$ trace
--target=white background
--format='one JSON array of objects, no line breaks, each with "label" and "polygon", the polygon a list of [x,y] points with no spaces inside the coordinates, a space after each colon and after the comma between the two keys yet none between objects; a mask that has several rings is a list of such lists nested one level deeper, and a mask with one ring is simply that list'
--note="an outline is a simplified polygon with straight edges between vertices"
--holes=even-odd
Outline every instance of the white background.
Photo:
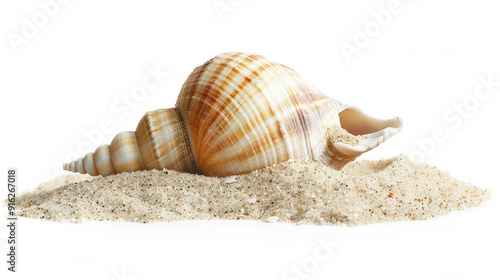
[{"label": "white background", "polygon": [[[118,131],[133,130],[145,111],[172,107],[182,84],[192,69],[218,54],[227,51],[245,51],[261,54],[295,69],[331,97],[360,107],[370,114],[384,118],[401,116],[405,124],[403,132],[360,159],[386,158],[402,153],[435,165],[460,179],[491,190],[498,196],[499,121],[500,86],[495,86],[479,100],[474,94],[482,76],[500,82],[500,5],[493,1],[400,1],[390,5],[388,1],[124,1],[73,1],[53,6],[49,17],[42,6],[51,1],[0,1],[0,58],[1,170],[6,173],[8,167],[18,167],[20,193],[59,175],[61,170],[53,167],[73,159],[71,151],[110,142]],[[7,273],[4,260],[0,266],[1,279],[256,279],[302,279],[287,272],[294,266],[306,265],[308,272],[303,279],[500,279],[499,204],[495,196],[488,206],[454,213],[428,221],[390,223],[349,228],[328,226],[301,226],[252,222],[205,221],[144,224],[103,222],[80,224],[66,224],[24,219],[19,220],[18,274]],[[134,92],[148,74],[148,66],[169,73],[154,89],[146,91],[141,100],[133,99]],[[315,267],[313,258],[320,245],[320,240],[335,239],[339,246]],[[83,133],[98,129],[103,120],[112,123],[112,130],[102,133],[101,143],[91,143]],[[0,253],[6,255],[6,226],[1,226]],[[374,18],[392,11],[382,27]],[[348,44],[357,52],[346,56],[342,50]],[[466,117],[454,111],[466,102]],[[436,128],[443,135],[439,141],[431,140]],[[367,28],[370,35],[363,45],[360,38]],[[132,104],[126,105],[124,98],[132,98]],[[36,30],[29,30],[28,24],[35,24]],[[7,197],[4,186],[1,197]]]}]

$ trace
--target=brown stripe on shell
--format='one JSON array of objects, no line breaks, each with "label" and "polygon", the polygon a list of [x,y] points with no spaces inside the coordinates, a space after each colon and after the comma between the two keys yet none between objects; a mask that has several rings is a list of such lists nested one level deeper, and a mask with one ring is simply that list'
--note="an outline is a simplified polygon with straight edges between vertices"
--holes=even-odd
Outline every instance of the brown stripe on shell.
[{"label": "brown stripe on shell", "polygon": [[[196,86],[189,91],[184,91],[185,89],[181,91],[179,99],[176,106],[180,107],[183,113],[192,138],[195,149],[195,154],[198,149],[197,144],[200,140],[199,126],[196,123],[205,117],[203,114],[204,113],[203,106],[205,106],[205,101],[208,96],[207,92],[216,80],[218,77],[214,75],[205,76],[209,73],[213,73],[209,70],[214,66],[215,57],[203,71],[197,80],[195,80]],[[216,66],[215,73],[220,73],[223,69],[229,65],[228,63],[220,63]],[[202,85],[204,85],[203,89],[198,88]],[[188,100],[187,104],[182,101]],[[208,78],[208,81],[203,81]]]},{"label": "brown stripe on shell", "polygon": [[[254,100],[254,96],[245,96],[251,92],[244,89],[249,85],[254,83],[253,79],[260,79],[259,74],[273,65],[264,59],[264,64],[249,73],[243,73],[245,77],[235,90],[222,102],[227,104],[223,111],[219,113],[236,121],[235,115],[247,116],[251,116],[251,113],[245,114],[246,108],[246,99]],[[241,128],[232,135],[229,135],[230,141],[224,140],[218,142],[218,145],[214,145],[214,139],[217,135],[204,139],[203,143],[208,143],[219,149],[223,150],[238,142],[243,138],[247,137],[247,132],[253,130],[260,124],[264,122],[267,118],[260,120],[252,118],[240,123]],[[263,134],[258,136],[253,143],[240,148],[246,150],[237,156],[239,158],[231,158],[232,162],[236,160],[235,164],[242,162],[247,162],[248,158],[253,157],[266,149],[273,150],[272,143],[269,138],[269,134],[265,130]],[[252,68],[241,64],[254,64],[260,59],[255,56],[250,56],[245,58],[242,62],[234,67],[228,76],[238,75],[242,75],[242,69]],[[218,165],[227,160],[223,157],[218,160],[214,158],[210,158],[211,165]],[[216,120],[220,119],[214,114],[211,119],[205,120],[204,123],[212,124],[218,126]],[[216,90],[219,97],[227,86],[227,81]],[[266,155],[261,160],[261,165],[267,165],[268,159]],[[241,103],[235,103],[234,100],[241,100]],[[205,128],[211,127],[211,125],[204,125]],[[267,143],[260,143],[263,139]],[[263,116],[262,110],[259,115]],[[235,93],[241,94],[237,97]],[[247,98],[241,98],[242,95]]]},{"label": "brown stripe on shell", "polygon": [[193,173],[198,173],[195,162],[186,128],[177,108],[163,109],[147,112],[136,128],[138,141],[145,164],[147,169],[161,169],[165,168],[169,169]]},{"label": "brown stripe on shell", "polygon": [[112,141],[110,145],[110,152],[113,163],[115,169],[118,173],[125,172],[135,171],[139,170],[143,170],[145,167],[142,161],[140,150],[137,144],[136,136],[134,131],[123,131],[116,135]]},{"label": "brown stripe on shell", "polygon": [[[250,73],[245,73],[245,77],[238,86],[238,91],[243,94],[247,94],[250,100],[254,100],[256,98],[248,94],[256,94],[252,91],[244,90],[251,83],[255,88],[259,88],[254,82],[254,80],[264,80],[261,76],[265,69],[268,69],[272,67],[271,63],[256,56],[249,56],[240,64],[247,64],[240,67],[243,69],[254,68],[247,65],[254,65],[258,62],[265,62]],[[240,153],[237,158],[231,159],[236,161],[247,162],[252,157],[256,156],[258,151],[259,153],[267,149],[273,152],[274,148],[268,139],[269,133],[263,132],[264,136],[260,135],[249,145],[241,147]],[[234,135],[240,135],[230,142],[226,140],[226,143],[230,143],[232,144],[236,143],[246,136],[247,132],[255,129],[267,119],[266,117],[261,120],[250,118],[245,121],[240,123],[243,127]],[[234,108],[230,107],[231,103],[226,108],[228,113],[232,113],[230,109],[234,109],[241,114],[240,110],[244,107],[247,109],[246,103],[243,99],[241,104],[234,104]],[[268,159],[267,155],[265,153],[260,161],[260,165],[267,165]],[[262,137],[267,141],[265,148],[261,142]],[[235,100],[236,99],[226,99],[225,103],[230,103]],[[241,70],[237,65],[233,71],[236,70],[240,74]],[[263,116],[264,110],[260,110],[260,114],[252,116]],[[244,116],[251,116],[253,112],[249,112]],[[269,160],[273,161],[278,160],[275,158]],[[222,158],[218,161],[223,161],[226,159]],[[204,142],[212,142],[211,139]],[[229,117],[234,118],[234,115]],[[268,112],[273,110],[266,110]],[[220,147],[223,149],[227,147]]]},{"label": "brown stripe on shell", "polygon": [[[220,115],[225,115],[225,113],[232,113],[230,109],[229,105],[233,104],[236,99],[238,95],[245,95],[250,93],[244,90],[247,85],[253,83],[254,79],[258,77],[259,72],[261,72],[265,69],[272,65],[269,63],[265,63],[265,64],[254,70],[250,73],[245,75],[245,77],[242,82],[238,84],[237,89],[232,92],[221,104],[226,104],[225,108],[218,114],[212,114],[212,116],[209,120],[208,118],[203,121],[202,127],[206,129],[201,131],[202,135],[208,136],[207,131],[210,127]],[[249,123],[241,123],[244,125],[243,130],[248,131],[254,127],[258,124],[263,122],[258,120],[256,121],[252,119]],[[238,67],[234,67],[228,77],[231,75],[230,79],[234,79],[234,76],[241,73],[241,69],[238,69]],[[211,136],[213,137],[204,138],[203,142],[207,143],[211,143],[216,136],[216,135]],[[222,93],[225,88],[220,87],[216,90],[218,98]],[[242,106],[234,106],[238,113],[242,112]],[[249,60],[248,56],[244,61],[248,63],[253,63],[254,61]],[[263,110],[259,111],[261,118],[263,115]],[[235,105],[244,105],[244,103],[240,104]],[[234,114],[230,116],[230,117],[234,117]],[[262,120],[266,120],[263,117]],[[244,102],[244,99],[241,100]],[[219,99],[215,98],[217,100]]]},{"label": "brown stripe on shell", "polygon": [[[214,90],[216,82],[222,82],[221,77],[227,77],[207,68],[207,75],[210,82],[204,89],[203,92],[189,93],[181,93],[187,95],[196,94],[201,97],[197,100],[200,108],[193,106],[197,110],[195,114],[203,117],[193,120],[188,120],[189,126],[192,133],[199,136],[193,139],[195,150],[200,151],[198,157],[198,161],[202,162],[204,157],[208,157],[212,156],[212,153],[203,149],[204,148],[199,146],[202,145],[205,140],[203,140],[203,134],[202,130],[204,121],[208,116],[204,113],[199,112],[218,112],[222,110],[222,106],[227,106],[222,103],[220,106],[217,101],[219,97],[214,95]],[[223,60],[219,65],[212,65],[212,68],[216,67],[216,71],[225,71],[227,67],[231,66],[231,70],[226,74],[230,76],[232,71],[238,63],[233,61],[227,62],[227,60]],[[193,114],[193,112],[189,110],[188,114]],[[210,127],[214,130],[214,124]]]}]

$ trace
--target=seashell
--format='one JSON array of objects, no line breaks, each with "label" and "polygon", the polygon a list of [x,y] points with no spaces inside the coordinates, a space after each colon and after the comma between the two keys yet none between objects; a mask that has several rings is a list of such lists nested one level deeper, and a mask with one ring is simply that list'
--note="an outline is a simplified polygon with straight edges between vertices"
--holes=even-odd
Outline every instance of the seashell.
[{"label": "seashell", "polygon": [[[121,132],[115,136],[110,145],[100,145],[94,153],[88,153],[82,158],[64,165],[64,169],[85,174],[105,176],[122,172],[156,169],[166,169],[218,177],[248,173],[286,160],[302,158],[321,162],[338,169],[362,154],[374,148],[401,130],[403,122],[398,118],[383,120],[370,117],[356,107],[345,105],[327,96],[290,68],[259,55],[245,53],[229,52],[217,56],[198,67],[191,73],[183,85],[174,108],[147,112],[140,121],[135,131]],[[355,145],[336,140],[343,130],[347,136],[362,135],[363,140]]]}]

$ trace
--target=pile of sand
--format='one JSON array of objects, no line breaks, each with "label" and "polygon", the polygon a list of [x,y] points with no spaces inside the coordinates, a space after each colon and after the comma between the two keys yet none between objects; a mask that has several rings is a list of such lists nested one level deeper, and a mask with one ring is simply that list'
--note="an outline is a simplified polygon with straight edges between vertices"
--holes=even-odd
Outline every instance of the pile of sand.
[{"label": "pile of sand", "polygon": [[456,210],[479,206],[490,197],[490,192],[453,178],[447,173],[425,164],[412,162],[402,155],[391,159],[376,161],[357,161],[348,164],[341,172],[316,162],[288,161],[247,174],[222,178],[216,178],[170,171],[142,171],[115,175],[67,184],[60,187],[61,178],[31,193],[25,193],[17,199],[18,216],[66,222],[80,222],[96,220],[146,222],[209,219],[244,219],[274,222],[291,222],[301,224],[333,224],[356,225],[378,222],[427,219]]}]

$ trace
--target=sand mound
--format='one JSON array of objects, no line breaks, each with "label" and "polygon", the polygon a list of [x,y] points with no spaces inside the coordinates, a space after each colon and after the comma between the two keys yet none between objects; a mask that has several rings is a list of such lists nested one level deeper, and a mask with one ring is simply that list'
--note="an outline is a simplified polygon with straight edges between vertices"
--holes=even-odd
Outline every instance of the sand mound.
[{"label": "sand mound", "polygon": [[[66,222],[80,222],[96,220],[146,222],[198,219],[247,219],[274,222],[290,222],[302,224],[333,224],[356,225],[379,222],[427,219],[456,210],[479,206],[490,197],[490,192],[453,178],[449,174],[429,165],[412,162],[402,155],[391,159],[376,161],[357,161],[348,164],[341,172],[318,163],[298,160],[285,162],[247,174],[222,178],[215,178],[170,171],[144,171],[120,174],[67,184],[60,187],[52,186],[21,195],[16,202],[19,216]],[[60,179],[53,184],[61,183]]]}]

